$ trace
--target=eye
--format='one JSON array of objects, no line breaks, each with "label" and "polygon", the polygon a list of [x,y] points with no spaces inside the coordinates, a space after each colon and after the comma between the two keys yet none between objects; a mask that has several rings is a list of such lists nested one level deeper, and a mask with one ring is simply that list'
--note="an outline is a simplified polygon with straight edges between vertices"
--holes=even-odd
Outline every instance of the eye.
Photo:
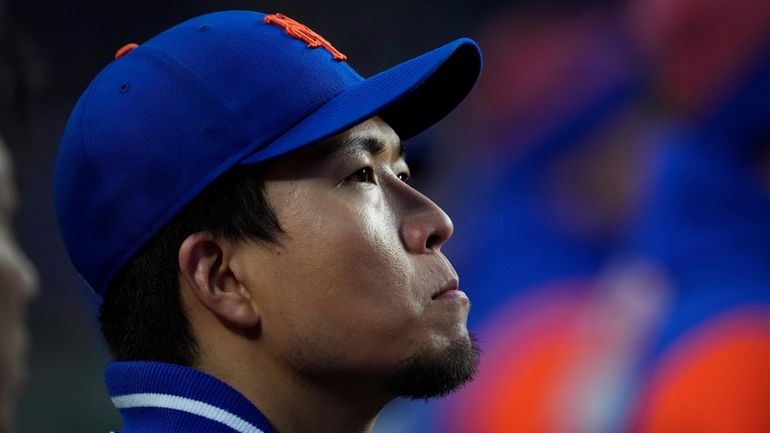
[{"label": "eye", "polygon": [[407,184],[410,184],[411,182],[411,177],[410,173],[406,172],[401,172],[403,173],[399,173],[397,176],[401,181]]},{"label": "eye", "polygon": [[348,177],[346,180],[364,183],[374,183],[374,175],[372,167],[365,167],[358,170]]}]

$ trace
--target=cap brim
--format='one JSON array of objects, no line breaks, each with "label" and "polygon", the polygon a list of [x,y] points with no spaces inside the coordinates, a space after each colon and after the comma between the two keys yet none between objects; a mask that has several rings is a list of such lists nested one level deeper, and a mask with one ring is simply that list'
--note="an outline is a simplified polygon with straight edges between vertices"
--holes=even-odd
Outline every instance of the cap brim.
[{"label": "cap brim", "polygon": [[284,134],[241,161],[241,165],[259,163],[333,136],[378,114],[394,129],[401,139],[405,140],[426,129],[447,115],[465,98],[477,80],[481,70],[481,53],[475,42],[464,37],[373,76],[341,92]]}]

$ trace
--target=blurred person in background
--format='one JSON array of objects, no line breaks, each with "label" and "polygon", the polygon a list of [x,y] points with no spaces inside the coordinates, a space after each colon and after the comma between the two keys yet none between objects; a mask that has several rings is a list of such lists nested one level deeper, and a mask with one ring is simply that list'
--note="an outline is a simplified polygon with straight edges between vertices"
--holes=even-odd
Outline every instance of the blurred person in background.
[{"label": "blurred person in background", "polygon": [[[642,80],[640,93],[617,105],[586,135],[573,135],[553,159],[573,160],[550,173],[546,165],[533,165],[522,179],[535,179],[544,171],[567,187],[566,203],[584,203],[587,215],[624,215],[618,220],[606,219],[596,226],[612,231],[612,241],[583,285],[561,284],[561,292],[551,289],[566,261],[545,260],[543,280],[552,282],[523,293],[509,282],[538,271],[536,256],[546,251],[549,237],[536,230],[549,215],[567,223],[564,227],[585,227],[586,218],[560,205],[560,212],[536,213],[524,233],[533,235],[525,254],[498,254],[499,259],[465,272],[470,287],[502,287],[515,296],[490,319],[482,315],[481,345],[486,351],[477,380],[439,411],[436,431],[530,432],[770,432],[770,250],[770,197],[768,188],[770,125],[770,3],[758,1],[656,1],[631,2],[615,19],[623,33],[603,40],[626,41]],[[594,170],[577,170],[600,180],[593,184],[616,190],[628,213],[611,213],[613,200],[590,200],[580,176],[571,175],[581,164],[567,156],[597,137],[595,132],[618,125],[630,106],[642,111],[634,129],[625,127],[600,151],[582,160],[594,163]],[[478,227],[492,228],[487,238],[476,238],[473,251],[513,251],[517,224],[533,205],[520,201],[509,210],[497,193],[479,200],[492,203]],[[468,128],[483,137],[493,120],[517,97],[500,90],[514,86],[496,86],[487,94],[482,80],[479,95],[488,95],[489,111],[475,119],[485,128]],[[495,76],[495,52],[516,53],[510,39],[496,35],[504,50],[487,49],[487,78]],[[571,88],[573,95],[581,92],[569,84],[582,68],[571,66],[568,73],[550,82],[545,89]],[[501,69],[499,83],[524,71],[528,65],[512,56],[509,69]],[[578,57],[596,69],[603,52],[596,43]],[[493,188],[502,178],[478,165],[475,175]],[[613,146],[618,146],[631,164],[598,163],[613,154]],[[541,73],[526,81],[532,94],[548,75]],[[538,104],[528,104],[518,111],[523,118],[538,114]],[[557,131],[571,130],[553,114],[547,116]],[[585,258],[591,249],[576,248],[568,257]],[[574,44],[581,39],[574,27],[565,39]],[[499,292],[490,292],[489,305],[506,298]],[[563,62],[578,50],[571,47],[556,58]],[[535,201],[555,203],[543,192],[533,195]],[[528,60],[543,55],[543,48],[530,50]],[[490,142],[507,145],[516,139],[502,137]],[[510,160],[495,153],[501,166]],[[559,96],[554,104],[563,103],[569,96]],[[511,128],[515,120],[497,124]],[[545,29],[542,19],[531,19]],[[611,87],[611,79],[598,80]],[[462,228],[461,214],[454,220]]]},{"label": "blurred person in background", "polygon": [[29,341],[26,319],[27,306],[37,291],[37,278],[35,268],[23,253],[16,241],[14,230],[14,218],[19,205],[12,161],[5,145],[0,136],[0,432],[10,432],[13,422],[13,414],[18,390],[26,375],[26,354]]},{"label": "blurred person in background", "polygon": [[474,299],[474,319],[485,354],[476,380],[435,410],[433,432],[621,432],[630,388],[634,387],[640,356],[665,304],[666,277],[651,265],[624,257],[610,260],[648,187],[646,172],[658,151],[650,139],[660,127],[648,100],[633,48],[619,10],[610,7],[569,8],[517,8],[491,22],[481,40],[486,48],[486,67],[477,94],[461,112],[455,136],[473,137],[476,147],[457,150],[465,174],[446,191],[461,191],[462,202],[444,196],[460,230],[453,249]]},{"label": "blurred person in background", "polygon": [[[468,224],[469,231],[458,234],[458,245],[452,247],[471,275],[480,275],[477,308],[496,307],[501,297],[529,291],[543,282],[594,275],[614,245],[618,229],[633,209],[633,199],[643,176],[634,169],[646,154],[639,135],[645,131],[649,117],[641,99],[637,71],[622,34],[609,12],[600,8],[516,9],[503,13],[485,27],[484,43],[490,47],[489,62],[481,79],[478,93],[460,110],[446,141],[453,142],[474,141],[474,148],[460,147],[448,153],[448,170],[461,169],[470,175],[437,186],[438,194],[456,208],[458,223]],[[505,290],[483,290],[495,281],[504,281]],[[479,255],[475,252],[491,248],[494,254]]]},{"label": "blurred person in background", "polygon": [[[11,155],[2,136],[0,136],[0,432],[5,433],[13,430],[16,403],[20,388],[26,379],[28,370],[27,359],[29,336],[27,321],[28,304],[36,295],[38,283],[36,269],[23,252],[16,239],[15,221],[20,205],[17,186],[17,177]],[[7,127],[9,123],[23,121],[26,113],[25,108],[26,95],[33,86],[30,82],[35,80],[35,73],[28,74],[30,65],[29,58],[23,51],[24,38],[14,31],[6,17],[6,5],[3,0],[0,4],[0,124]]]},{"label": "blurred person in background", "polygon": [[770,3],[759,0],[682,0],[666,1],[646,0],[629,4],[629,21],[654,78],[653,89],[672,124],[669,133],[659,137],[665,151],[650,172],[653,189],[630,231],[632,249],[659,264],[667,273],[672,285],[673,301],[644,363],[644,379],[635,394],[635,408],[631,411],[628,431],[643,433],[689,432],[710,433],[742,432],[751,433],[770,432],[770,229],[769,159],[770,151]]}]

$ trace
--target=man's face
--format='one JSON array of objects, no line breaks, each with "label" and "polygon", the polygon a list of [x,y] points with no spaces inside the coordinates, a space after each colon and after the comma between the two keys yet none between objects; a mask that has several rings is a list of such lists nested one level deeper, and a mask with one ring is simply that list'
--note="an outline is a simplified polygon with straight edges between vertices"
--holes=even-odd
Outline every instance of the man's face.
[{"label": "man's face", "polygon": [[[453,232],[452,223],[445,213],[431,201],[408,185],[409,168],[404,160],[398,135],[383,121],[375,117],[327,141],[269,163],[264,191],[285,233],[276,245],[241,244],[237,259],[248,272],[242,280],[251,290],[261,314],[261,337],[279,364],[289,365],[303,375],[318,379],[326,377],[354,377],[387,387],[394,394],[422,397],[447,392],[470,378],[478,358],[466,328],[469,300],[459,289],[457,275],[440,248]],[[457,383],[410,391],[391,381],[405,371],[439,368],[448,357],[453,360],[448,373]],[[395,380],[410,382],[410,378],[399,377]]]},{"label": "man's face", "polygon": [[25,356],[27,343],[26,310],[27,304],[36,291],[36,274],[33,267],[17,244],[13,231],[13,220],[17,205],[17,197],[11,161],[3,142],[0,138],[0,433],[9,428],[16,391],[25,374]]}]

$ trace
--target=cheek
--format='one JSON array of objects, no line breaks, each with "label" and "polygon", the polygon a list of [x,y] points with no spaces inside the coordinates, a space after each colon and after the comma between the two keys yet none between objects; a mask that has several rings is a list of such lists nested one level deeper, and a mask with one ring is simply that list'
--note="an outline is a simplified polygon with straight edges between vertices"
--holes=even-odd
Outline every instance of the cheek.
[{"label": "cheek", "polygon": [[319,206],[311,219],[307,219],[296,233],[300,233],[292,241],[288,257],[297,271],[294,276],[300,277],[300,281],[293,281],[306,297],[325,305],[335,305],[362,308],[372,314],[379,314],[390,304],[408,301],[410,297],[411,266],[407,254],[402,246],[396,225],[379,206],[367,207],[354,207],[332,202],[324,208]]},{"label": "cheek", "polygon": [[408,330],[413,329],[422,312],[423,304],[413,289],[415,285],[413,266],[401,242],[397,225],[383,204],[376,202],[361,206],[353,206],[339,200],[325,200],[320,203],[314,203],[307,209],[288,212],[279,217],[288,236],[280,253],[273,278],[279,281],[276,291],[282,305],[278,307],[283,330],[292,334],[285,340],[301,343],[295,352],[310,353],[315,357],[324,352],[333,353],[345,352],[354,357],[358,356],[351,347],[358,348],[361,356],[374,352],[383,352],[383,345],[401,349]]}]

